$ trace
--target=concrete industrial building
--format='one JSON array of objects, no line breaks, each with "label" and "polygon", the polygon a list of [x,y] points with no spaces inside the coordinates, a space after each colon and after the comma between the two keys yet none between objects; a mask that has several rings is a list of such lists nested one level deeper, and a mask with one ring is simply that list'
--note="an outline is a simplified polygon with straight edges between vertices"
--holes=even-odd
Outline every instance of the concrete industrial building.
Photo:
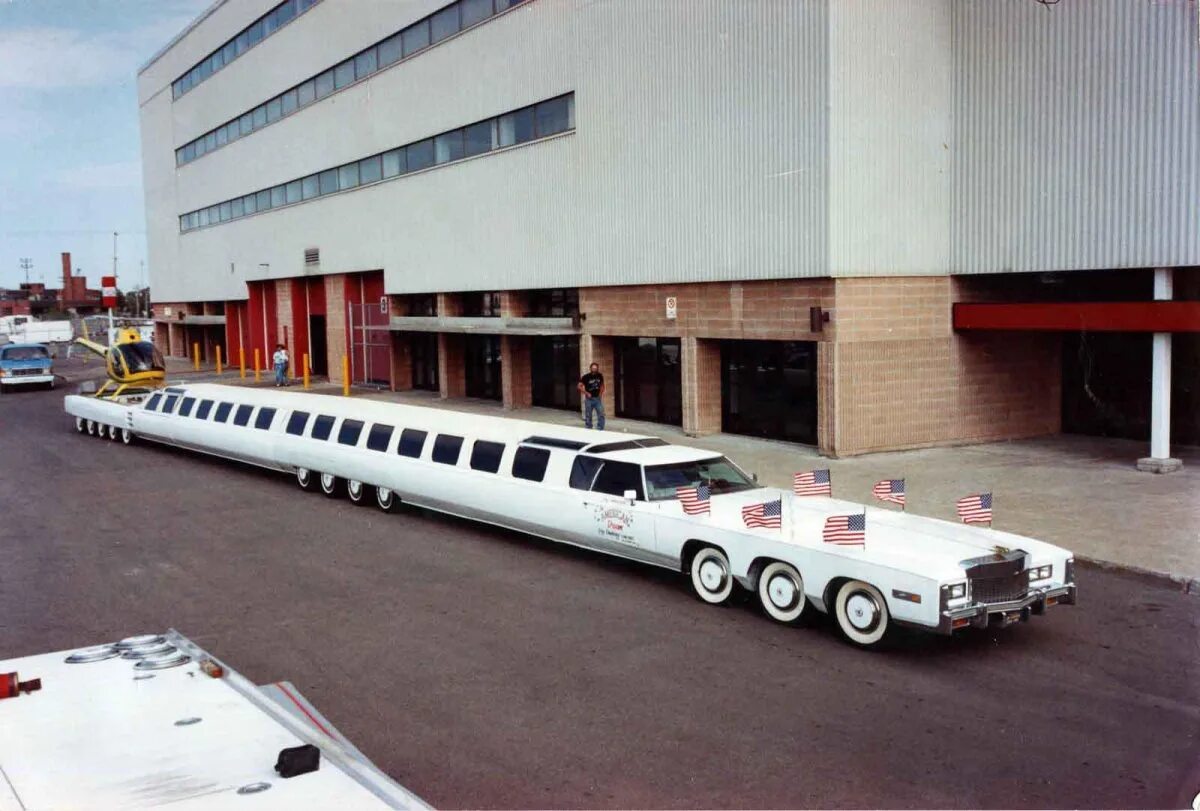
[{"label": "concrete industrial building", "polygon": [[608,0],[219,0],[141,69],[138,82],[151,280],[160,344],[171,354],[259,352],[262,362],[277,341],[335,378],[347,353],[356,381],[500,400],[507,406],[579,407],[574,383],[585,364],[597,360],[608,378],[608,413],[681,425],[689,434],[730,431],[812,444],[831,456],[1070,431],[1152,438],[1152,466],[1165,466],[1171,440],[1200,443],[1200,57],[1195,0],[698,0],[686,3]]}]

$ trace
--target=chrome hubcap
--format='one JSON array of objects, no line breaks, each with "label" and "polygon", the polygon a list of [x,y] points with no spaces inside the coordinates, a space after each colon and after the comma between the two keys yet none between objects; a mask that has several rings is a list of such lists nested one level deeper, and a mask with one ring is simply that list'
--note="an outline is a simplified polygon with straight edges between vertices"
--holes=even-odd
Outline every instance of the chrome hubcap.
[{"label": "chrome hubcap", "polygon": [[861,631],[869,631],[878,623],[879,610],[874,600],[868,595],[861,592],[856,592],[847,600],[846,611],[849,621],[853,627]]},{"label": "chrome hubcap", "polygon": [[700,569],[700,580],[705,589],[711,592],[717,592],[723,587],[726,577],[726,573],[724,568],[719,561],[709,558],[702,562]]},{"label": "chrome hubcap", "polygon": [[767,591],[772,604],[783,610],[791,609],[795,606],[798,589],[792,579],[785,575],[779,575],[774,577],[769,581]]},{"label": "chrome hubcap", "polygon": [[362,487],[362,483],[355,481],[350,481],[348,484],[348,489],[351,496],[357,498],[361,495]]},{"label": "chrome hubcap", "polygon": [[387,488],[379,487],[377,490],[377,497],[380,504],[384,506],[390,506],[392,499],[392,492]]},{"label": "chrome hubcap", "polygon": [[335,477],[329,474],[322,474],[321,479],[322,487],[326,490],[332,490],[334,485]]}]

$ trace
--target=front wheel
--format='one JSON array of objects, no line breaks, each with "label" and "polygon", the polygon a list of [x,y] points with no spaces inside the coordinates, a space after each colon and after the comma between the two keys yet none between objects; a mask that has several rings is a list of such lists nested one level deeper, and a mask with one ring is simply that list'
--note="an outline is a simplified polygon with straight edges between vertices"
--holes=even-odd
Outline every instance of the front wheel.
[{"label": "front wheel", "polygon": [[129,445],[133,444],[134,438],[133,432],[130,428],[126,427],[121,429],[121,440],[124,445]]},{"label": "front wheel", "polygon": [[368,500],[370,486],[356,480],[347,480],[346,485],[347,494],[351,502],[357,506],[362,506],[366,504]]},{"label": "front wheel", "polygon": [[383,511],[388,513],[396,511],[398,508],[400,500],[390,488],[380,486],[375,488],[377,506]]},{"label": "front wheel", "polygon": [[852,580],[843,585],[839,590],[835,601],[835,614],[840,629],[847,639],[856,644],[865,647],[871,647],[879,643],[887,633],[890,623],[890,617],[883,595],[873,586],[862,581]]},{"label": "front wheel", "polygon": [[807,604],[802,577],[794,567],[786,563],[776,561],[767,565],[763,570],[758,581],[758,594],[760,603],[768,616],[781,623],[795,623],[801,616]]},{"label": "front wheel", "polygon": [[320,476],[320,485],[322,493],[329,498],[339,498],[342,494],[344,487],[344,481],[332,474],[322,473]]},{"label": "front wheel", "polygon": [[720,605],[726,603],[732,594],[734,581],[728,559],[724,552],[714,547],[704,547],[693,557],[691,565],[691,581],[694,593],[703,601],[713,605]]}]

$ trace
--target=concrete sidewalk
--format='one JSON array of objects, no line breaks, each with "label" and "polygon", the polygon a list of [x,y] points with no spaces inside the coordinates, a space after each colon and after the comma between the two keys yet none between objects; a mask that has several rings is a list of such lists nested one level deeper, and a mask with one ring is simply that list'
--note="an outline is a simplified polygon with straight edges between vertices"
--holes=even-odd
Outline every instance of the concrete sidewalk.
[{"label": "concrete sidewalk", "polygon": [[[1073,550],[1078,558],[1171,578],[1193,592],[1200,592],[1200,448],[1177,448],[1172,452],[1185,463],[1181,471],[1163,476],[1136,471],[1135,460],[1146,453],[1145,442],[1065,435],[1036,439],[874,454],[846,459],[824,459],[811,447],[728,434],[691,438],[673,426],[610,417],[609,430],[648,434],[724,454],[758,475],[762,483],[788,489],[793,472],[829,467],[836,496],[869,502],[872,483],[883,478],[906,478],[909,512],[956,521],[955,499],[975,492],[994,492],[995,528],[1042,539]],[[540,407],[507,412],[497,402],[468,399],[443,400],[433,392],[391,392],[354,388],[355,397],[569,425],[582,425],[579,414]],[[211,369],[194,370],[174,361],[169,364],[173,379],[216,380]],[[342,387],[322,381],[312,386],[312,392],[339,395]],[[236,370],[221,376],[220,383],[256,385],[251,379],[241,381]],[[273,385],[266,374],[259,385]]]}]

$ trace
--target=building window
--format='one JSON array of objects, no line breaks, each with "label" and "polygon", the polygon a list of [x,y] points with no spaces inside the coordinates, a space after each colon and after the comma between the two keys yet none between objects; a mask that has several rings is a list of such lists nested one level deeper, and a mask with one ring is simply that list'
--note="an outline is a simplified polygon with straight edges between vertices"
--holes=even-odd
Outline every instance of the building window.
[{"label": "building window", "polygon": [[550,456],[550,451],[542,448],[520,447],[516,450],[513,461],[512,470],[512,477],[537,482],[541,482],[544,478]]},{"label": "building window", "polygon": [[462,307],[464,316],[473,317],[500,317],[500,294],[495,292],[462,293]]},{"label": "building window", "polygon": [[211,53],[172,83],[172,99],[177,99],[265,38],[296,17],[313,7],[320,0],[285,0]]},{"label": "building window", "polygon": [[[194,144],[204,143],[205,135],[176,151],[177,165],[183,165],[201,157],[209,151],[244,136],[340,89],[362,80],[465,29],[484,22],[493,16],[528,0],[459,0],[381,40],[335,66],[290,88],[262,104],[263,114],[250,121],[248,113],[241,117],[246,120],[242,127],[222,125],[223,133],[215,144],[198,150]],[[289,8],[275,16],[267,15],[258,29],[248,28],[214,55],[221,64],[207,64],[205,77],[198,77],[196,83],[241,54],[245,49],[304,11],[290,5],[294,0],[275,9]],[[190,72],[174,84],[174,99],[193,86]],[[258,38],[252,40],[251,33],[256,30]]]},{"label": "building window", "polygon": [[414,316],[433,317],[437,316],[437,294],[412,294],[404,297],[404,300],[407,305],[407,315]]},{"label": "building window", "polygon": [[574,288],[557,288],[531,291],[527,293],[528,309],[531,316],[536,317],[573,317],[579,315],[579,301],[578,290]]},{"label": "building window", "polygon": [[578,414],[581,406],[577,384],[580,377],[580,342],[578,336],[537,336],[531,340],[531,369],[532,401],[535,406],[557,408],[570,410]]},{"label": "building window", "polygon": [[[443,164],[452,163],[505,146],[571,131],[574,122],[571,114],[573,93],[563,97],[447,132],[300,179],[254,193],[254,204],[246,195],[240,213],[235,212],[228,201],[179,216],[180,231],[213,225],[273,208],[292,204]],[[577,295],[573,307],[578,308]]]},{"label": "building window", "polygon": [[614,342],[614,351],[616,387],[616,412],[618,416],[655,421],[678,425],[682,423],[682,397],[680,351],[680,340],[676,338],[616,338]]}]

